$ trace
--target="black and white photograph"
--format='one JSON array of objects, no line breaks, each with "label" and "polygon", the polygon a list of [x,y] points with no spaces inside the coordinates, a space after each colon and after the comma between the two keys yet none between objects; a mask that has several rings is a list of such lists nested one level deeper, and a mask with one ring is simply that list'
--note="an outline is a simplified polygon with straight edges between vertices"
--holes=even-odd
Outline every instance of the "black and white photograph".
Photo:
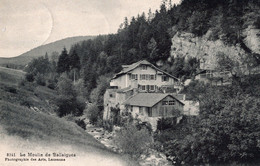
[{"label": "black and white photograph", "polygon": [[0,166],[176,166],[260,166],[260,0],[0,0]]}]

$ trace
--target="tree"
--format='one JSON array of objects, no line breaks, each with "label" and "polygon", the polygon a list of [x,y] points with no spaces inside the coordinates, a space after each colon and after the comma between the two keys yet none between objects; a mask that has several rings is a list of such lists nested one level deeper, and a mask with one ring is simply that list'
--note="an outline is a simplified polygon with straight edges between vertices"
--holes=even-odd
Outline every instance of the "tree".
[{"label": "tree", "polygon": [[138,159],[141,155],[147,151],[149,147],[152,142],[152,138],[148,130],[149,129],[143,128],[141,130],[137,130],[139,129],[134,125],[130,124],[123,128],[118,132],[116,133],[115,142],[118,146],[123,152],[124,153],[130,155],[130,156]]},{"label": "tree", "polygon": [[234,164],[236,165],[246,163],[259,163],[260,151],[259,142],[260,134],[259,113],[260,100],[257,98],[239,95],[229,100],[221,111],[211,114],[206,118],[200,118],[197,130],[194,130],[191,135],[187,136],[185,139],[178,142],[175,147],[178,157],[187,164],[197,165],[200,164]]},{"label": "tree", "polygon": [[75,84],[76,76],[76,71],[78,74],[78,70],[79,71],[81,66],[80,63],[80,59],[78,55],[77,54],[76,50],[73,50],[72,54],[69,56],[70,64],[69,62],[70,68],[71,71],[72,69],[73,73],[73,78]]},{"label": "tree", "polygon": [[189,27],[189,31],[194,34],[200,36],[204,35],[207,32],[208,28],[208,24],[206,20],[207,20],[206,17],[207,13],[205,11],[203,12],[194,12],[191,17],[190,17],[188,21]]},{"label": "tree", "polygon": [[104,94],[106,90],[109,86],[110,78],[112,78],[108,75],[109,76],[100,76],[97,81],[97,87],[93,89],[90,95],[90,100],[91,102],[96,104],[98,106],[103,106],[103,100]]},{"label": "tree", "polygon": [[76,51],[77,50],[73,50],[73,51],[69,58],[70,60],[70,69],[78,69],[79,70],[81,65],[80,64],[80,59]]},{"label": "tree", "polygon": [[70,59],[68,54],[66,48],[64,48],[60,56],[59,55],[59,59],[57,65],[57,72],[59,73],[68,72],[70,69]]},{"label": "tree", "polygon": [[89,106],[88,107],[86,111],[86,113],[90,123],[94,125],[95,125],[97,124],[99,119],[102,119],[102,111],[100,111],[100,109],[96,106],[98,105],[92,104]]},{"label": "tree", "polygon": [[[259,145],[260,131],[260,125],[258,122],[260,118],[259,113],[260,100],[259,99],[259,93],[255,93],[255,91],[259,91],[259,83],[254,82],[260,78],[251,77],[244,80],[252,82],[251,84],[242,82],[242,86],[236,85],[221,87],[212,86],[210,85],[197,82],[191,83],[186,91],[188,94],[192,94],[196,100],[200,102],[200,110],[199,115],[194,122],[190,124],[192,130],[190,132],[185,138],[179,139],[172,139],[164,145],[166,154],[175,158],[177,163],[182,163],[186,165],[203,165],[207,164],[228,165],[240,165],[254,163],[259,165],[259,155],[260,149]],[[251,88],[252,84],[254,85],[253,91]]]},{"label": "tree", "polygon": [[63,73],[58,80],[57,86],[59,94],[63,96],[70,96],[74,97],[76,96],[76,92],[73,87],[72,81],[69,79],[67,74],[65,73]]},{"label": "tree", "polygon": [[56,111],[58,116],[61,117],[71,114],[75,116],[81,116],[85,107],[85,102],[77,97],[77,95],[71,80],[68,78],[67,74],[63,73],[59,79],[58,82],[57,86],[58,88],[59,96],[56,102],[56,103],[58,107]]},{"label": "tree", "polygon": [[151,38],[149,43],[148,43],[147,47],[150,53],[149,58],[152,59],[156,59],[156,58],[158,55],[157,43],[154,38]]},{"label": "tree", "polygon": [[40,74],[46,75],[47,74],[50,72],[50,63],[48,59],[49,58],[40,57],[39,58],[33,59],[28,65],[25,70],[27,71],[25,72],[31,73],[35,76],[36,75],[39,73]]}]

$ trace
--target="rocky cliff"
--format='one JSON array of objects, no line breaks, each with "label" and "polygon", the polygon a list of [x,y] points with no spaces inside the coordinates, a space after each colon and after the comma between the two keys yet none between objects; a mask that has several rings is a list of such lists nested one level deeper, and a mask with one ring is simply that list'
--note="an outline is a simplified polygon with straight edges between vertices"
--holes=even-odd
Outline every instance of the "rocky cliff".
[{"label": "rocky cliff", "polygon": [[177,57],[177,56],[186,58],[191,57],[196,57],[200,59],[201,65],[201,69],[214,69],[216,66],[216,57],[220,52],[225,54],[229,56],[233,59],[240,61],[242,57],[247,56],[248,52],[260,53],[260,29],[256,29],[249,27],[244,30],[242,34],[243,34],[245,46],[241,46],[240,44],[234,45],[226,45],[223,41],[219,39],[214,41],[210,39],[211,33],[210,29],[205,35],[201,37],[197,37],[191,33],[183,32],[178,32],[173,36],[172,40],[171,53],[171,57]]}]

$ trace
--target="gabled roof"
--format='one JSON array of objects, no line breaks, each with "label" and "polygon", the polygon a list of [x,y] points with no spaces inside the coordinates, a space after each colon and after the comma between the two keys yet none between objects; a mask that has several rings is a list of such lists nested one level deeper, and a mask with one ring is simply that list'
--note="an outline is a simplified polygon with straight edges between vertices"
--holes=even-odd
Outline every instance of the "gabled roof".
[{"label": "gabled roof", "polygon": [[180,80],[179,79],[168,73],[158,68],[149,62],[145,60],[140,60],[142,61],[139,61],[130,65],[122,65],[123,68],[122,71],[116,74],[115,75],[113,78],[114,79],[133,70],[141,65],[147,65],[165,74],[165,75],[169,75],[167,76],[171,77],[176,80]]},{"label": "gabled roof", "polygon": [[168,96],[170,96],[175,99],[183,105],[185,104],[183,103],[173,96],[169,94],[159,93],[139,93],[135,95],[126,100],[123,104],[124,105],[140,106],[147,107],[152,107],[159,102]]}]

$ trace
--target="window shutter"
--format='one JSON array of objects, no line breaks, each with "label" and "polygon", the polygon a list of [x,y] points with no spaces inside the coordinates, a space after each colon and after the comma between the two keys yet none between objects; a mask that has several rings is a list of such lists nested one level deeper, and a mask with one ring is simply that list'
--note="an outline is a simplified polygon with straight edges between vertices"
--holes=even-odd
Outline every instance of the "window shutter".
[{"label": "window shutter", "polygon": [[146,91],[149,92],[149,85],[146,85]]}]

